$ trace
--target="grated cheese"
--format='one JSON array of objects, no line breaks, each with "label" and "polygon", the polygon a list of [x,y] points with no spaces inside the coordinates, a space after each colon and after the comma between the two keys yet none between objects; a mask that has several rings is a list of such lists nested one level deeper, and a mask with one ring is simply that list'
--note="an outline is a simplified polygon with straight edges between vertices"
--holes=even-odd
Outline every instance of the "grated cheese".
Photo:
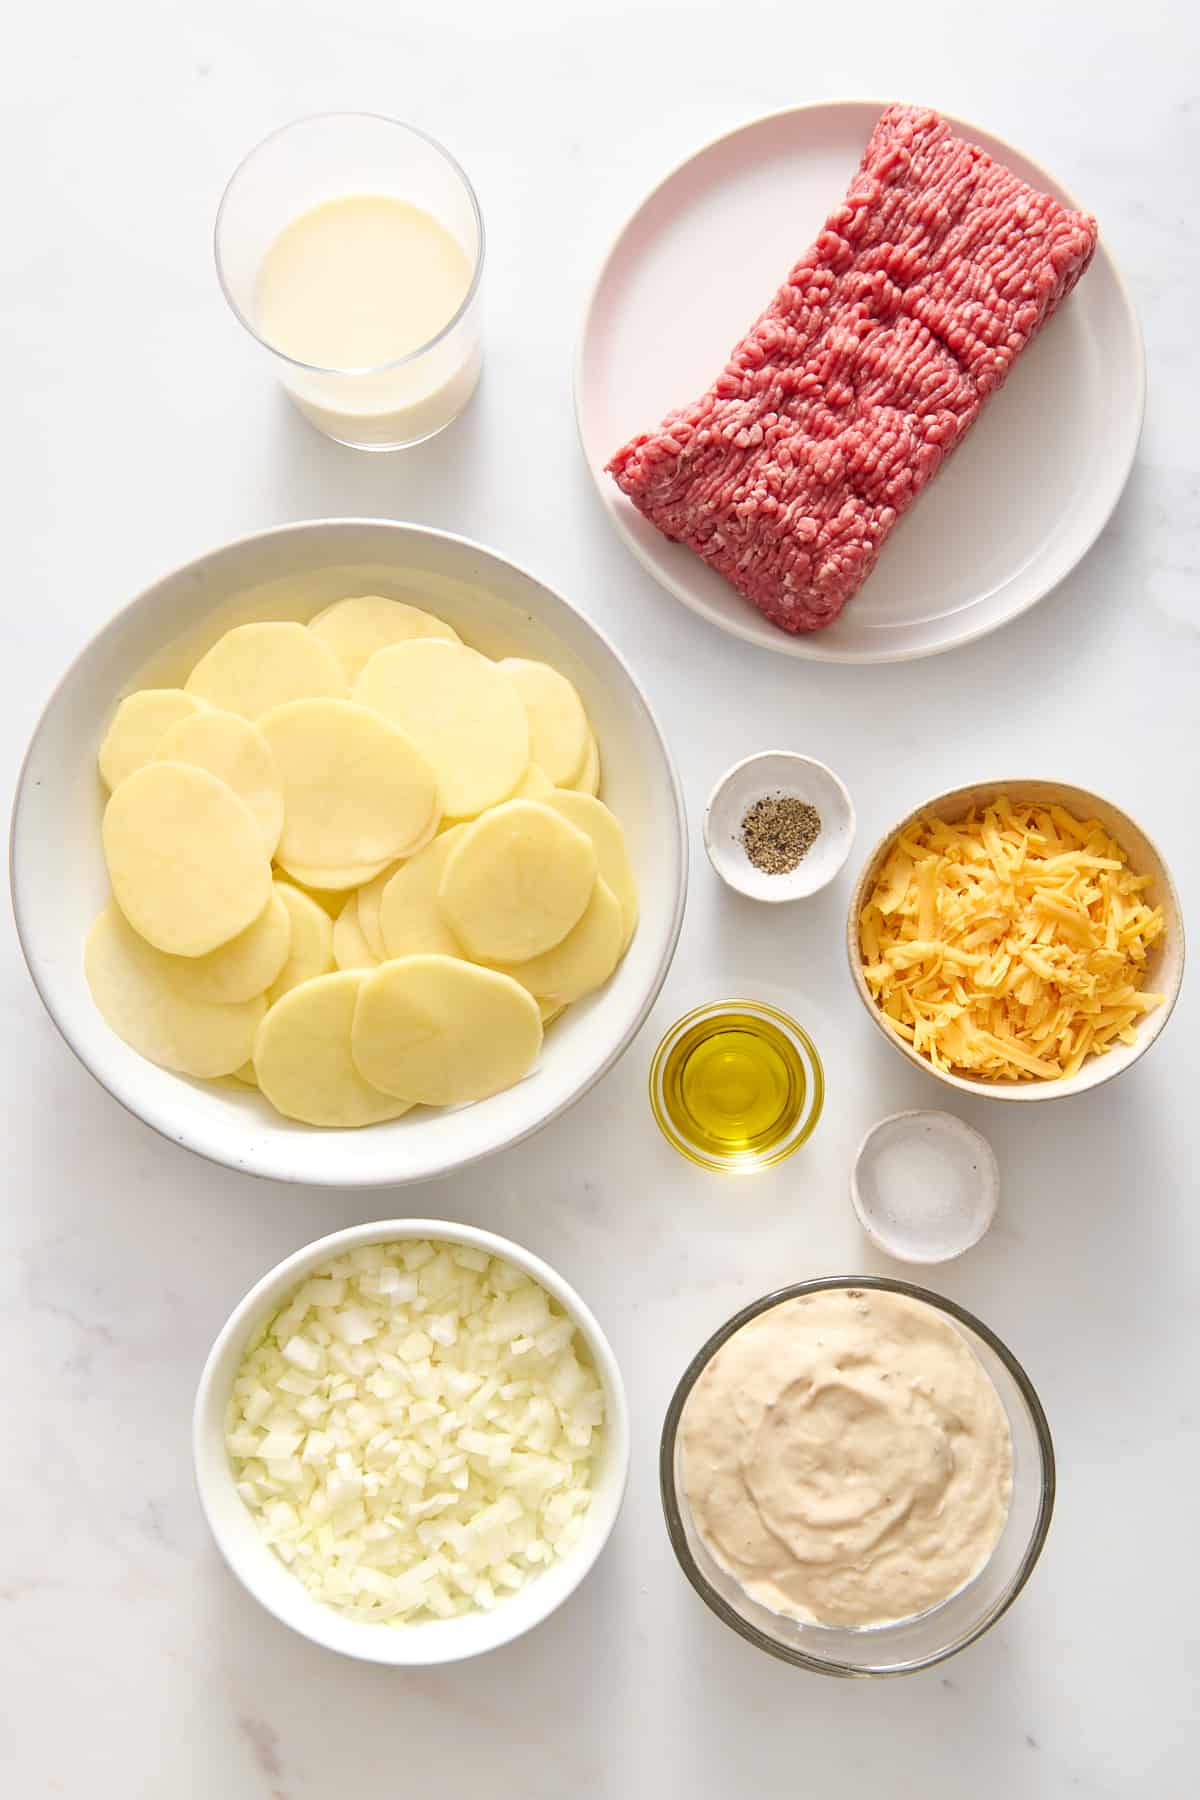
[{"label": "grated cheese", "polygon": [[1097,820],[1079,821],[1063,808],[1016,803],[1004,797],[953,825],[931,816],[905,829],[890,849],[859,919],[865,981],[889,1025],[938,1069],[982,1079],[1012,1081],[1057,1079],[1075,1074],[1087,1057],[1134,1039],[1138,1018],[1161,1003],[1163,996],[1142,991],[1148,951],[1164,930],[1163,912],[1141,898],[1151,879],[1130,869],[1125,853]]}]

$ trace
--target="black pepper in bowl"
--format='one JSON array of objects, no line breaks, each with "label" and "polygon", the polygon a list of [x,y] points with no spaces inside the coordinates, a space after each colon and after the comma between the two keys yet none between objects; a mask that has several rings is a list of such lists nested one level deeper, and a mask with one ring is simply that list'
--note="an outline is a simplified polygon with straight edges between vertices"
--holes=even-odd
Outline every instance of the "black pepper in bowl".
[{"label": "black pepper in bowl", "polygon": [[760,797],[746,810],[739,833],[747,855],[754,867],[767,874],[786,874],[795,869],[815,842],[821,828],[820,815],[812,805],[794,796],[779,792]]}]

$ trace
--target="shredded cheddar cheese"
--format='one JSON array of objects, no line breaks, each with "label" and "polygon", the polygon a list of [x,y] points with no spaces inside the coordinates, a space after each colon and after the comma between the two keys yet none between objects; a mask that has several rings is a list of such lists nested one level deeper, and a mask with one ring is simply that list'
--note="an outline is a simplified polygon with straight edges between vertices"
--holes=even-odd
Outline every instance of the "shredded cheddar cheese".
[{"label": "shredded cheddar cheese", "polygon": [[1082,823],[1061,807],[1013,803],[1005,796],[953,825],[931,816],[907,828],[892,845],[859,920],[865,979],[888,1024],[938,1069],[998,1081],[1048,1080],[1073,1075],[1087,1058],[1134,1039],[1136,1021],[1164,998],[1141,990],[1149,949],[1165,929],[1162,912],[1141,898],[1151,879],[1130,869],[1124,851],[1095,819]]}]

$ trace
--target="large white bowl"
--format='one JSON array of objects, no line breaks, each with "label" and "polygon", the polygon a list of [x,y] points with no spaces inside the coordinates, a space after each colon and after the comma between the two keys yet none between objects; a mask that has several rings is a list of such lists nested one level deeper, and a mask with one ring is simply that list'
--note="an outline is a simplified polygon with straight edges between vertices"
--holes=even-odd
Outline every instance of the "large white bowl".
[{"label": "large white bowl", "polygon": [[[532,1628],[560,1606],[583,1580],[606,1544],[624,1497],[630,1458],[630,1431],[623,1381],[614,1353],[593,1315],[573,1289],[549,1266],[511,1241],[473,1227],[424,1219],[364,1224],[332,1234],[301,1249],[265,1275],[235,1309],[214,1344],[201,1375],[193,1416],[193,1453],[200,1500],[214,1538],[229,1567],[254,1598],[282,1622],[317,1644],[366,1661],[404,1666],[427,1666],[459,1660],[502,1646]],[[588,1348],[605,1393],[606,1415],[602,1449],[593,1472],[592,1498],[579,1542],[562,1558],[491,1610],[399,1629],[351,1621],[315,1600],[265,1543],[253,1518],[237,1492],[224,1438],[225,1407],[244,1349],[260,1326],[309,1273],[355,1246],[425,1238],[468,1245],[514,1264],[540,1284],[573,1319]]]},{"label": "large white bowl", "polygon": [[[946,1086],[983,1098],[1024,1103],[1059,1099],[1090,1090],[1118,1076],[1140,1058],[1164,1030],[1174,1008],[1182,984],[1185,944],[1181,904],[1169,870],[1158,848],[1129,815],[1109,801],[1087,789],[1063,782],[1024,778],[973,784],[935,795],[906,816],[880,839],[865,863],[850,900],[847,919],[847,954],[854,988],[872,1020],[887,1042],[909,1062]],[[1089,1056],[1074,1075],[1052,1080],[1001,1082],[960,1075],[938,1068],[889,1026],[864,976],[859,927],[860,915],[895,840],[922,817],[934,815],[952,824],[1002,796],[1046,806],[1060,804],[1080,820],[1096,819],[1124,850],[1134,871],[1152,877],[1144,898],[1163,909],[1165,930],[1148,955],[1143,989],[1163,994],[1162,1004],[1139,1018],[1132,1044],[1117,1042],[1101,1055]]]},{"label": "large white bowl", "polygon": [[[506,558],[459,537],[396,522],[343,520],[288,525],[227,544],[166,576],[109,621],[78,656],[50,700],[34,735],[19,782],[10,842],[12,889],[19,938],[38,993],[72,1051],[121,1104],[170,1139],[218,1163],[277,1179],[342,1186],[398,1184],[443,1174],[527,1137],[578,1098],[619,1058],[645,1019],[666,975],[681,927],[686,888],[686,825],[679,783],[660,729],[637,680],[606,638],[565,600]],[[286,1121],[250,1090],[190,1080],[149,1064],[110,1030],[93,1004],[82,970],[84,933],[108,897],[99,833],[103,799],[95,765],[97,747],[119,697],[139,686],[177,684],[223,629],[252,619],[308,618],[338,596],[371,591],[425,604],[451,621],[469,643],[491,655],[517,654],[551,661],[576,683],[598,734],[603,766],[603,795],[624,826],[641,893],[640,924],[626,958],[603,989],[568,1010],[549,1032],[540,1064],[516,1087],[467,1109],[419,1109],[401,1120],[356,1131],[323,1130]]]}]

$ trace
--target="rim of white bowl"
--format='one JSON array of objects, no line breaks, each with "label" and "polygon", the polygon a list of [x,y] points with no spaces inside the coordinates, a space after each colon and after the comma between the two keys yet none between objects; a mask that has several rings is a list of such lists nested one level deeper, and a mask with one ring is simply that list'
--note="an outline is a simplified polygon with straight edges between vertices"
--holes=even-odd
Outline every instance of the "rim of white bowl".
[{"label": "rim of white bowl", "polygon": [[[793,903],[819,894],[835,880],[847,863],[857,835],[857,818],[853,800],[846,785],[831,767],[820,760],[804,753],[785,750],[768,750],[753,753],[728,767],[712,788],[703,814],[702,837],[710,865],[725,885],[746,898],[767,904]],[[756,764],[784,760],[819,770],[841,796],[846,810],[846,842],[841,857],[830,865],[822,880],[808,886],[795,886],[789,876],[782,877],[780,891],[760,892],[736,880],[732,869],[719,860],[713,845],[713,815],[726,788],[741,771]],[[803,861],[792,874],[805,868]]]},{"label": "rim of white bowl", "polygon": [[[362,1661],[401,1667],[429,1667],[463,1660],[498,1649],[536,1627],[570,1598],[596,1563],[607,1544],[626,1494],[631,1456],[631,1438],[627,1398],[619,1363],[596,1317],[574,1288],[548,1263],[516,1242],[481,1228],[445,1220],[408,1218],[369,1222],[337,1231],[304,1245],[267,1271],[235,1306],[212,1344],[200,1375],[192,1411],[192,1462],[197,1495],[212,1538],[229,1570],[258,1604],[285,1626],[323,1648]],[[417,1625],[405,1630],[344,1620],[331,1608],[309,1598],[297,1578],[289,1576],[303,1600],[297,1618],[286,1617],[254,1579],[254,1568],[269,1563],[282,1570],[269,1546],[261,1542],[245,1557],[230,1543],[214,1513],[211,1497],[216,1481],[233,1482],[221,1438],[226,1394],[215,1391],[218,1372],[231,1348],[240,1349],[259,1320],[312,1268],[358,1245],[424,1239],[468,1245],[512,1263],[536,1280],[566,1311],[583,1334],[606,1392],[607,1457],[618,1472],[593,1542],[571,1551],[557,1568],[570,1568],[570,1582],[527,1615],[515,1595],[501,1602],[492,1613],[471,1613],[444,1624],[464,1627],[462,1644],[447,1649],[430,1636],[436,1625]],[[472,1623],[498,1621],[484,1642],[472,1641]],[[218,1439],[220,1474],[211,1466],[213,1437]],[[423,1637],[436,1653],[404,1654],[420,1647]],[[512,1629],[503,1629],[510,1604],[514,1606]],[[537,1596],[540,1577],[521,1593]],[[354,1643],[331,1641],[346,1634]]]},{"label": "rim of white bowl", "polygon": [[[584,1097],[621,1059],[648,1018],[668,974],[678,944],[686,904],[689,868],[687,815],[681,783],[666,735],[644,688],[606,631],[578,606],[523,564],[476,540],[417,522],[368,516],[347,516],[295,521],[244,534],[186,559],[157,577],[104,620],[87,638],[54,684],[38,716],[18,772],[10,821],[8,855],[10,895],[19,945],[34,988],[60,1037],[85,1070],[126,1112],[167,1140],[217,1165],[262,1178],[313,1186],[396,1188],[420,1180],[440,1179],[534,1136]],[[200,566],[279,538],[364,529],[416,534],[450,544],[497,563],[546,592],[594,636],[625,677],[658,742],[674,815],[678,874],[674,903],[658,962],[638,1008],[607,1056],[552,1108],[502,1140],[450,1161],[363,1174],[348,1157],[346,1166],[326,1172],[304,1167],[303,1136],[296,1137],[296,1155],[285,1163],[272,1158],[239,1156],[167,1108],[150,1108],[115,1090],[103,1070],[103,1059],[84,1053],[60,1018],[35,960],[27,948],[26,903],[17,855],[17,833],[31,765],[49,714],[80,664],[92,654],[104,635],[161,588]]]}]

